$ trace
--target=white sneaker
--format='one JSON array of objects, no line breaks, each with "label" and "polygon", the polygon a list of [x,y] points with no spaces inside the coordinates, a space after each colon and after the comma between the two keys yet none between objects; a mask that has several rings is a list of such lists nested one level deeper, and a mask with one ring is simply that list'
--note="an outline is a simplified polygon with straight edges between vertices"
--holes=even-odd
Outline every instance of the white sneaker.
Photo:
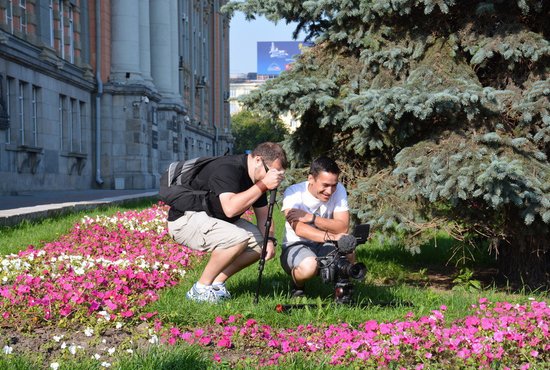
[{"label": "white sneaker", "polygon": [[221,299],[216,293],[214,289],[210,286],[203,288],[198,288],[195,283],[187,293],[186,295],[187,299],[198,302],[203,302],[218,303]]},{"label": "white sneaker", "polygon": [[213,284],[212,287],[214,291],[214,292],[217,296],[219,298],[223,300],[229,299],[232,297],[231,296],[230,292],[226,289],[225,284]]}]

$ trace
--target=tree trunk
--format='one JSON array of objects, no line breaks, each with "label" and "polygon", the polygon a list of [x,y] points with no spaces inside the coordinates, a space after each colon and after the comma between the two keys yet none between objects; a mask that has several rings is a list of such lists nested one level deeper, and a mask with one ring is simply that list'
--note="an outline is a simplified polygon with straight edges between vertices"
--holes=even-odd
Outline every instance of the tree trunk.
[{"label": "tree trunk", "polygon": [[550,288],[550,234],[545,224],[540,228],[533,228],[542,232],[535,234],[527,235],[523,232],[518,230],[508,241],[501,241],[499,245],[497,259],[499,267],[499,275],[514,288],[546,289]]}]

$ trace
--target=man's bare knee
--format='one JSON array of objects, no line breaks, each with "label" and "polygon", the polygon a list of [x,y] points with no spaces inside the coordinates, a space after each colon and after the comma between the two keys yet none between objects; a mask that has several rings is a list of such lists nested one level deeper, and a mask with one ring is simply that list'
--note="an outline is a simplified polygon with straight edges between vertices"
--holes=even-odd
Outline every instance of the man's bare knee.
[{"label": "man's bare knee", "polygon": [[317,262],[315,258],[306,258],[295,268],[295,272],[296,276],[299,276],[303,278],[303,279],[307,279],[311,278],[316,275],[317,271]]},{"label": "man's bare knee", "polygon": [[247,239],[242,242],[228,248],[232,249],[234,248],[240,252],[242,252],[247,248],[249,241],[249,239]]}]

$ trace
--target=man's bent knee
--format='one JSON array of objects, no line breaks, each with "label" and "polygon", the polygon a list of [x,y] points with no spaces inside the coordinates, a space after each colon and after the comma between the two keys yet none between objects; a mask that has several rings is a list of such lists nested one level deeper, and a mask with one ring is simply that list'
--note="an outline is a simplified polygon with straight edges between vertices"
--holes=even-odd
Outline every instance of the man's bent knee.
[{"label": "man's bent knee", "polygon": [[302,278],[306,278],[308,279],[314,277],[317,273],[317,262],[315,258],[305,258],[295,269],[295,273],[299,274]]}]

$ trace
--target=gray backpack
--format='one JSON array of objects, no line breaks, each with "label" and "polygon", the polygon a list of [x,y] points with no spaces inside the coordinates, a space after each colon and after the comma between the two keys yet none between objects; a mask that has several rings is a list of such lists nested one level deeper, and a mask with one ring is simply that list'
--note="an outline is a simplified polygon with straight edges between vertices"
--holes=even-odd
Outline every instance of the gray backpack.
[{"label": "gray backpack", "polygon": [[206,197],[209,191],[203,190],[194,190],[190,184],[205,165],[220,157],[199,157],[190,160],[173,162],[160,178],[160,182],[159,197],[161,201],[181,212],[190,211],[204,211],[211,215],[206,201]]}]

